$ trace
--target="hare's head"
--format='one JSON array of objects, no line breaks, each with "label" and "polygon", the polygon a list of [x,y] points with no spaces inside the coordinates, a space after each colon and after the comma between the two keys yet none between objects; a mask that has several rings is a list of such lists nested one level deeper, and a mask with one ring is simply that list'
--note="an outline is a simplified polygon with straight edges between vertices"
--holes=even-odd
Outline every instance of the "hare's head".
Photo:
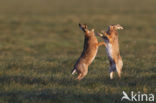
[{"label": "hare's head", "polygon": [[89,35],[93,34],[94,36],[94,29],[89,30],[87,25],[85,24],[79,24],[80,29],[84,32]]},{"label": "hare's head", "polygon": [[120,25],[118,24],[116,25],[112,25],[108,27],[108,30],[122,30],[124,28]]}]

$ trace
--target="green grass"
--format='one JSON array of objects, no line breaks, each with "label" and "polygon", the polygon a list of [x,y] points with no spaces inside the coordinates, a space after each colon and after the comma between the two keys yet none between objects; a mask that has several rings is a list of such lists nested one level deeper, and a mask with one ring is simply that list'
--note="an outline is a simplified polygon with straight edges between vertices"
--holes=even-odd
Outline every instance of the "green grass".
[{"label": "green grass", "polygon": [[[0,0],[0,103],[121,103],[120,98],[121,100],[123,90],[129,93],[132,91],[136,92],[140,91],[142,93],[151,93],[156,94],[156,33],[156,19],[156,0],[83,0],[85,1],[77,0],[69,0],[65,1],[59,0],[24,0],[26,1],[18,0]],[[97,32],[112,24],[121,24],[125,29],[119,32],[120,49],[124,64],[122,77],[120,80],[116,74],[114,80],[109,80],[109,64],[104,46],[100,47],[97,55],[93,63],[89,67],[89,74],[81,81],[74,81],[75,76],[70,75],[74,64],[82,52],[84,35],[78,26],[79,22],[88,24],[90,28],[94,28]],[[99,42],[103,39],[98,38]],[[126,103],[129,101],[123,101]]]}]

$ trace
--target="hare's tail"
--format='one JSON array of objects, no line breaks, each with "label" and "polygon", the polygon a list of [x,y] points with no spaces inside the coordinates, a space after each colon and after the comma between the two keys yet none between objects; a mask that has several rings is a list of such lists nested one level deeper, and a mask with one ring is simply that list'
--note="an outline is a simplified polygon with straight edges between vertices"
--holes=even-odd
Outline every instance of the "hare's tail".
[{"label": "hare's tail", "polygon": [[75,67],[72,71],[72,75],[74,75],[76,71]]}]

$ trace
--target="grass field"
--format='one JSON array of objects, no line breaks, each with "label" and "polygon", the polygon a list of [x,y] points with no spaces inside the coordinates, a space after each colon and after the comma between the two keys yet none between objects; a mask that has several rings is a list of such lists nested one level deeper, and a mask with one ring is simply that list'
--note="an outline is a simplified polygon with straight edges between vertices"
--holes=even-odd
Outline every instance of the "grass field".
[{"label": "grass field", "polygon": [[[124,91],[129,94],[131,91],[145,93],[151,93],[156,94],[156,5],[156,0],[80,0],[24,0],[0,0],[0,103],[121,103],[122,91]],[[94,61],[90,66],[88,75],[80,82],[73,79],[77,76],[72,76],[71,73],[74,64],[82,52],[84,35],[78,26],[79,22],[88,24],[89,28],[93,28],[98,31],[105,29],[112,24],[121,24],[125,29],[119,32],[119,37],[120,49],[124,64],[123,71],[123,75],[120,80],[116,74],[113,80],[109,80],[109,61],[108,61],[104,46],[100,47],[97,55]],[[128,103],[128,101],[123,101],[124,103]],[[100,37],[98,41],[102,41]]]}]

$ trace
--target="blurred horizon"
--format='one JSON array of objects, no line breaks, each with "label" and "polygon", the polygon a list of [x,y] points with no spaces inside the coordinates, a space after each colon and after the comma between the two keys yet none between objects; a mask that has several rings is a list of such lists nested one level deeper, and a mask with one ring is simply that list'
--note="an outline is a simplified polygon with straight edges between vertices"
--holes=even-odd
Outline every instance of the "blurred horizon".
[{"label": "blurred horizon", "polygon": [[10,1],[12,0],[0,0],[0,13],[9,14],[23,14],[24,16],[24,13],[29,14],[43,14],[51,15],[74,14],[97,14],[110,14],[115,13],[113,14],[122,13],[131,14],[131,13],[135,14],[140,12],[140,14],[145,13],[145,14],[154,13],[156,12],[156,9],[152,9],[155,8],[155,4],[156,2],[153,0],[144,1],[140,0],[140,2],[139,3],[135,3],[135,0],[94,0],[87,0],[83,1],[73,0],[69,0],[70,2],[57,0],[16,0]]}]

